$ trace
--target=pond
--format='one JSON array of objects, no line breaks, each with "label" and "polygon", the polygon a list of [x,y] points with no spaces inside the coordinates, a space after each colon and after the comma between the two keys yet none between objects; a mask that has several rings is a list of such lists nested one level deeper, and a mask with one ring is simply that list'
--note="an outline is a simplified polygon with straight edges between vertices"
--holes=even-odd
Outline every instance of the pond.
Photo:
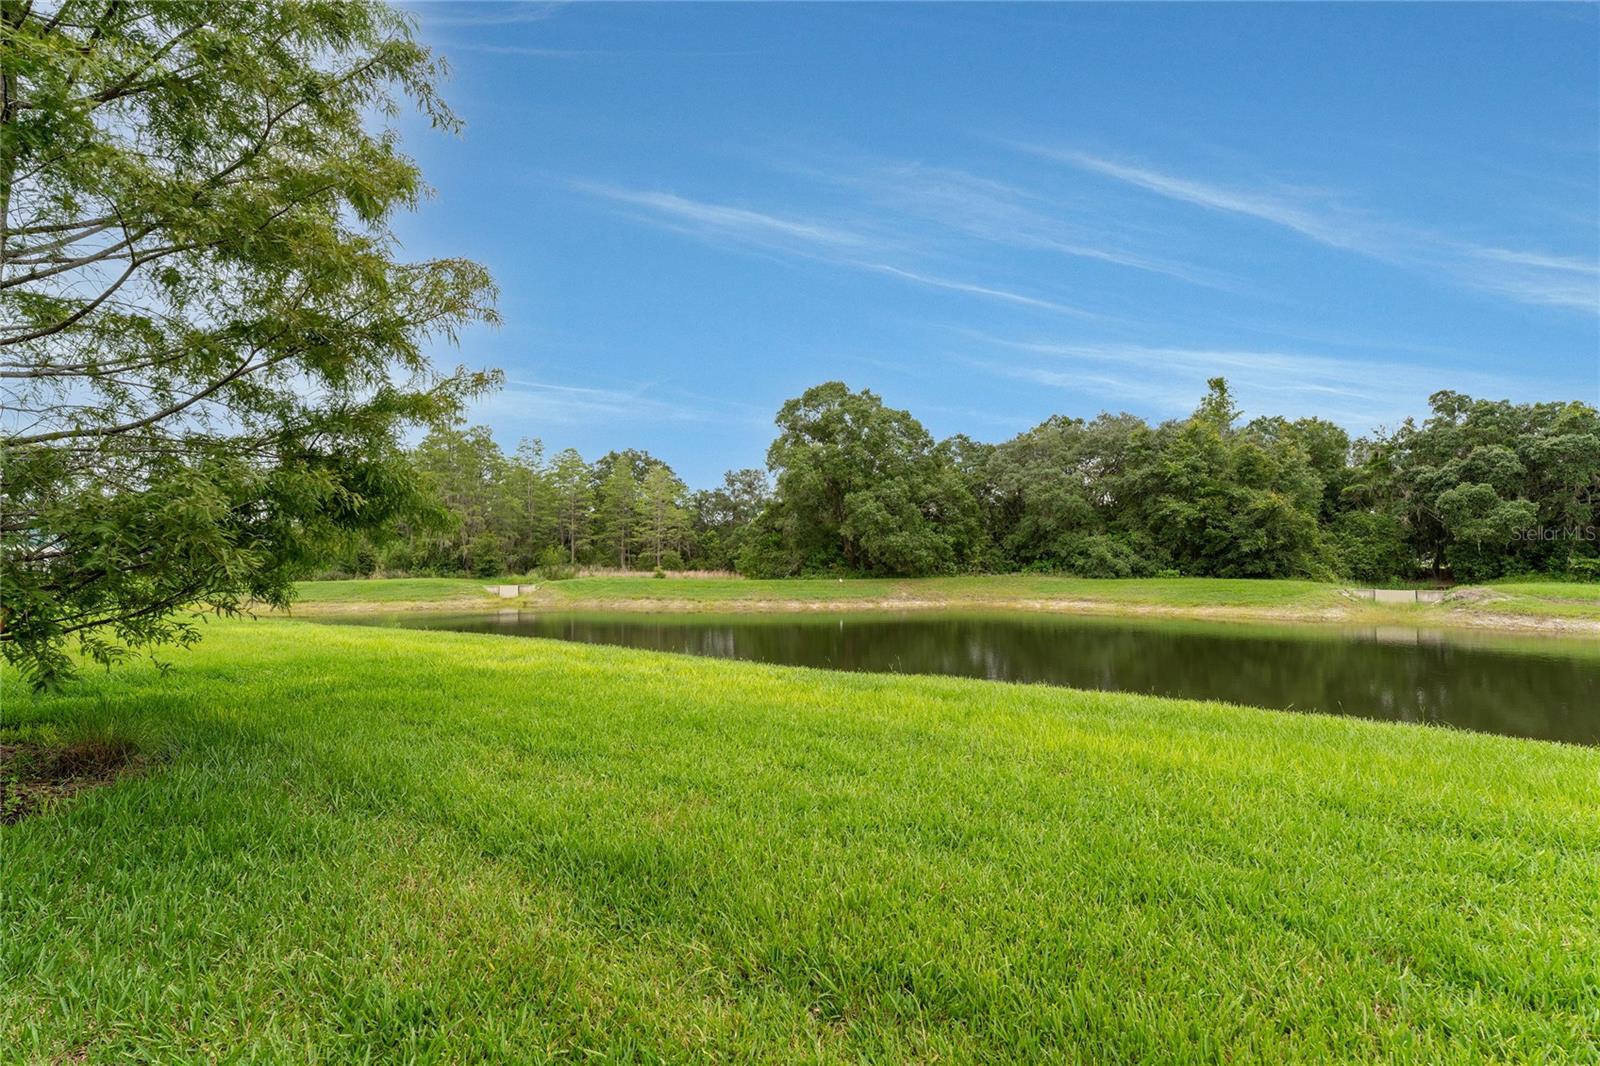
[{"label": "pond", "polygon": [[672,615],[562,613],[508,609],[497,612],[380,614],[325,619],[336,622],[536,637],[791,665],[891,673],[937,674],[1216,700],[1285,710],[1316,711],[1393,721],[1438,723],[1471,730],[1583,744],[1600,744],[1600,642],[1589,638],[1523,637],[1396,627],[1352,628],[1140,620],[1037,614],[896,613],[852,614]]}]

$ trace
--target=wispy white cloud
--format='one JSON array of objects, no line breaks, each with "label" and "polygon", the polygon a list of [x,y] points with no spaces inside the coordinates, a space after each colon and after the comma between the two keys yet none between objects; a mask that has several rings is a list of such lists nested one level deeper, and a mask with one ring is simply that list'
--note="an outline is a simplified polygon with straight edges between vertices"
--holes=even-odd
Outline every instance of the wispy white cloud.
[{"label": "wispy white cloud", "polygon": [[926,286],[971,294],[1020,305],[1086,319],[1103,319],[1105,316],[1057,302],[993,287],[958,281],[907,270],[882,263],[862,263],[853,264],[865,269],[905,279]]},{"label": "wispy white cloud", "polygon": [[1524,265],[1558,271],[1564,271],[1592,278],[1600,277],[1600,263],[1546,254],[1490,247],[1472,248],[1472,252],[1484,258],[1507,263]]},{"label": "wispy white cloud", "polygon": [[650,396],[648,386],[627,390],[572,386],[512,377],[503,389],[475,404],[475,414],[479,417],[502,415],[537,425],[586,425],[598,420],[637,422],[673,422],[692,421],[705,417],[707,412],[698,405]]},{"label": "wispy white cloud", "polygon": [[455,52],[473,52],[486,54],[559,59],[592,59],[713,58],[759,54],[750,50],[692,51],[655,51],[579,48],[562,48],[509,44],[451,41],[437,42],[437,47],[447,54]]},{"label": "wispy white cloud", "polygon": [[771,410],[724,396],[709,396],[653,382],[622,388],[572,385],[520,377],[508,378],[504,388],[473,403],[474,418],[504,419],[507,423],[562,426],[586,426],[601,422],[636,424],[711,422],[720,425],[743,423],[766,425],[770,422]]},{"label": "wispy white cloud", "polygon": [[846,158],[830,160],[826,165],[791,165],[787,169],[827,184],[862,194],[877,217],[899,217],[929,233],[965,237],[1009,248],[1044,251],[1159,274],[1210,287],[1233,288],[1238,283],[1218,273],[1156,255],[1134,252],[1124,245],[1130,227],[1122,226],[1118,235],[1108,233],[1103,218],[1091,203],[1066,204],[1039,192],[957,168],[910,161]]},{"label": "wispy white cloud", "polygon": [[1372,361],[1293,351],[1091,342],[1020,341],[967,332],[966,336],[986,347],[1031,358],[978,357],[970,362],[999,375],[1064,389],[1090,391],[1148,404],[1173,415],[1193,408],[1210,377],[1226,376],[1249,413],[1319,414],[1360,432],[1418,411],[1427,396],[1444,385],[1480,395],[1507,395],[1511,383],[1497,376],[1469,371],[1451,371],[1448,382],[1441,382],[1438,367],[1384,361],[1381,368]]},{"label": "wispy white cloud", "polygon": [[1215,211],[1252,218],[1285,228],[1326,246],[1360,254],[1397,266],[1448,278],[1455,282],[1522,302],[1600,313],[1600,262],[1534,251],[1519,251],[1475,245],[1355,210],[1326,197],[1291,189],[1246,189],[1226,186],[1077,151],[1017,143],[1018,149],[1143,189],[1158,196]]},{"label": "wispy white cloud", "polygon": [[1269,192],[1237,190],[1113,161],[1081,152],[1024,146],[1033,153],[1113,178],[1168,198],[1189,203],[1212,210],[1245,215],[1288,228],[1329,246],[1370,252],[1374,243],[1372,233],[1352,220],[1339,220]]},{"label": "wispy white cloud", "polygon": [[994,285],[951,278],[884,262],[883,255],[907,252],[907,246],[893,237],[861,232],[833,222],[778,215],[746,208],[691,199],[673,193],[630,189],[590,182],[569,182],[571,189],[642,211],[640,218],[704,240],[730,241],[836,266],[894,277],[922,286],[1074,317],[1100,319],[1105,316],[1041,296],[1016,291]]},{"label": "wispy white cloud", "polygon": [[599,49],[572,49],[486,43],[445,41],[438,44],[439,49],[445,53],[458,52],[472,52],[495,55],[508,55],[538,58],[567,59],[585,59],[624,56],[630,53]]},{"label": "wispy white cloud", "polygon": [[1600,312],[1600,263],[1561,256],[1501,248],[1464,245],[1462,249],[1469,258],[1467,270],[1472,283],[1480,287],[1528,303]]},{"label": "wispy white cloud", "polygon": [[531,23],[548,20],[558,14],[563,5],[555,3],[515,2],[498,3],[476,2],[403,3],[402,9],[414,15],[427,25],[452,26],[489,26]]},{"label": "wispy white cloud", "polygon": [[724,236],[764,241],[776,237],[835,247],[858,248],[872,243],[864,236],[830,225],[807,220],[790,218],[739,207],[694,200],[666,192],[627,189],[597,183],[573,182],[571,187],[588,194],[653,212],[713,230]]}]

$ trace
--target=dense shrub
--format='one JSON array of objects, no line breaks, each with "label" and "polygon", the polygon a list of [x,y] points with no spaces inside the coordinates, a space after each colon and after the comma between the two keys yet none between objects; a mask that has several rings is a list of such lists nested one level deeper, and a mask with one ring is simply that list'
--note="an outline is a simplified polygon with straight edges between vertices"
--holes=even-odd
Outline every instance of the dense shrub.
[{"label": "dense shrub", "polygon": [[469,565],[472,575],[479,577],[495,577],[505,572],[506,564],[504,549],[499,539],[492,533],[485,531],[473,539],[468,548]]},{"label": "dense shrub", "polygon": [[551,581],[570,579],[576,575],[577,567],[569,561],[568,554],[558,546],[552,545],[545,548],[540,554],[537,571],[543,579]]},{"label": "dense shrub", "polygon": [[1568,559],[1567,567],[1568,573],[1575,580],[1591,582],[1600,582],[1600,558],[1589,556],[1584,557],[1573,556]]},{"label": "dense shrub", "polygon": [[1336,569],[1340,575],[1362,583],[1376,585],[1410,578],[1415,568],[1405,526],[1395,515],[1384,513],[1356,511],[1340,515],[1335,521],[1331,531]]}]

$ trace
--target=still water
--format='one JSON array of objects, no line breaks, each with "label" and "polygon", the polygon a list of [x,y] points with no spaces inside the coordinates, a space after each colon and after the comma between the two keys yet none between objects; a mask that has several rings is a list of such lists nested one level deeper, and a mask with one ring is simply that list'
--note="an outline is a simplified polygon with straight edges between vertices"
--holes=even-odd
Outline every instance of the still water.
[{"label": "still water", "polygon": [[336,619],[352,623],[526,636],[831,669],[948,675],[1219,700],[1279,709],[1324,712],[1395,721],[1441,723],[1464,729],[1585,744],[1600,744],[1600,642],[1590,638],[1529,638],[1384,627],[1359,629],[1301,626],[1268,626],[1010,614],[1001,616],[953,613],[733,616],[551,613],[509,609],[497,613],[373,615]]}]

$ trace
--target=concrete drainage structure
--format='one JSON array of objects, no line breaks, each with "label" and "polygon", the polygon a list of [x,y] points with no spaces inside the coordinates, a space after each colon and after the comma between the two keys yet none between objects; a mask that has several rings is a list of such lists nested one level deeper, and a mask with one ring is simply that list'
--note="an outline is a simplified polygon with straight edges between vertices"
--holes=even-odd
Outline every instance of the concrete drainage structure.
[{"label": "concrete drainage structure", "polygon": [[485,586],[487,592],[498,595],[502,599],[514,598],[521,594],[528,594],[534,592],[538,586],[531,584],[504,584]]},{"label": "concrete drainage structure", "polygon": [[1359,599],[1365,599],[1384,604],[1442,603],[1445,598],[1445,590],[1439,589],[1350,589],[1344,590],[1346,594]]}]

